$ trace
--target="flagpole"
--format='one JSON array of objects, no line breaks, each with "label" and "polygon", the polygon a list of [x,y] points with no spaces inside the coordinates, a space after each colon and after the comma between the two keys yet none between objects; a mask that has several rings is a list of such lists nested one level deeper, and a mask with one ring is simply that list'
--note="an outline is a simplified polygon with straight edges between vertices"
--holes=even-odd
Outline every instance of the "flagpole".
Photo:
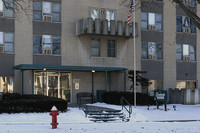
[{"label": "flagpole", "polygon": [[[136,48],[135,44],[136,46],[135,32],[136,32],[135,29],[136,25],[135,24],[135,14],[136,8],[133,12],[133,16],[134,22],[133,20],[134,25],[133,29],[134,27],[134,34],[133,32],[134,36],[133,34],[134,40],[134,108],[136,108]],[[134,4],[135,7],[135,0],[133,0]]]}]

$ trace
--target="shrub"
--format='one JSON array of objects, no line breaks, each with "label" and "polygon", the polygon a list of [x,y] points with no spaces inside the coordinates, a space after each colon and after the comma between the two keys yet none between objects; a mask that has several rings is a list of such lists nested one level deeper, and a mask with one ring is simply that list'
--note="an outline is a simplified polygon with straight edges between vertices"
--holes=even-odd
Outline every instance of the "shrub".
[{"label": "shrub", "polygon": [[[134,93],[132,92],[107,92],[105,93],[104,94],[104,102],[109,104],[113,104],[120,105],[120,100],[122,96],[131,104],[133,105],[134,103]],[[148,94],[136,93],[136,104],[139,105],[153,105],[155,104],[154,97],[150,96],[146,95]]]},{"label": "shrub", "polygon": [[4,93],[3,98],[1,99],[6,100],[14,100],[22,98],[21,97],[21,95],[17,93]]},{"label": "shrub", "polygon": [[49,96],[35,95],[24,95],[17,98],[17,99],[12,97],[8,98],[6,97],[5,99],[4,96],[2,101],[0,101],[0,113],[19,113],[23,112],[27,113],[34,112],[50,112],[52,107],[55,106],[57,107],[58,111],[62,111],[61,112],[68,110],[67,109],[68,102],[65,100],[57,98],[47,97]]}]

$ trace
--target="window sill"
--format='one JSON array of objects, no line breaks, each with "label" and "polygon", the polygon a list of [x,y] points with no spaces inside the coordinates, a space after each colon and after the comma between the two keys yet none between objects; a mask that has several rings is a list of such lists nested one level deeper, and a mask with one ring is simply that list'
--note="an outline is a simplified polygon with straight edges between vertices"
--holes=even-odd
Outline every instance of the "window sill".
[{"label": "window sill", "polygon": [[33,53],[33,55],[46,56],[60,56],[62,55],[50,54],[37,54]]},{"label": "window sill", "polygon": [[159,30],[153,30],[145,29],[141,29],[142,31],[146,31],[159,32],[163,32],[163,30],[157,31]]},{"label": "window sill", "polygon": [[0,19],[4,19],[15,20],[15,18],[2,17],[0,17]]},{"label": "window sill", "polygon": [[161,59],[154,59],[156,60],[150,59],[140,59],[143,61],[158,61],[163,62],[165,60]]},{"label": "window sill", "polygon": [[178,34],[185,34],[196,35],[198,33],[192,33],[180,32],[175,32]]},{"label": "window sill", "polygon": [[63,22],[59,22],[49,21],[51,22],[40,20],[33,20],[33,22],[37,22],[50,23],[56,23],[61,24]]},{"label": "window sill", "polygon": [[189,61],[181,60],[176,60],[176,62],[183,62],[192,63],[196,63],[198,61],[194,60],[196,61],[188,60]]},{"label": "window sill", "polygon": [[0,55],[5,54],[3,55],[8,54],[13,54],[14,55],[16,53],[12,52],[4,52],[0,54]]},{"label": "window sill", "polygon": [[94,58],[100,59],[104,59],[102,58],[107,59],[116,59],[118,57],[113,57],[103,56],[105,57],[99,56],[91,56],[91,59],[96,59]]}]

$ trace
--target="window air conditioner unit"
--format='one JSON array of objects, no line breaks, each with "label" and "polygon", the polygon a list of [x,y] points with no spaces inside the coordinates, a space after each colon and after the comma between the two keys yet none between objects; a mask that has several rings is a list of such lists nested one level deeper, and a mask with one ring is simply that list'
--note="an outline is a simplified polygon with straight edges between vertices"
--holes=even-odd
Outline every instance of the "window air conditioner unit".
[{"label": "window air conditioner unit", "polygon": [[188,61],[190,60],[190,56],[185,56],[184,55],[183,60]]},{"label": "window air conditioner unit", "polygon": [[0,11],[0,18],[3,18],[4,16],[4,12],[2,11]]},{"label": "window air conditioner unit", "polygon": [[156,25],[150,25],[147,27],[151,30],[156,30],[157,26],[156,28]]},{"label": "window air conditioner unit", "polygon": [[47,55],[51,55],[52,53],[52,49],[43,49],[43,54]]},{"label": "window air conditioner unit", "polygon": [[157,58],[158,57],[154,54],[149,54],[148,57],[150,60],[156,60]]},{"label": "window air conditioner unit", "polygon": [[186,33],[190,33],[190,29],[188,28],[183,28],[183,32]]},{"label": "window air conditioner unit", "polygon": [[43,19],[44,21],[51,22],[52,20],[52,16],[47,15],[43,15]]},{"label": "window air conditioner unit", "polygon": [[4,47],[2,46],[0,46],[0,53],[1,55],[4,51]]}]

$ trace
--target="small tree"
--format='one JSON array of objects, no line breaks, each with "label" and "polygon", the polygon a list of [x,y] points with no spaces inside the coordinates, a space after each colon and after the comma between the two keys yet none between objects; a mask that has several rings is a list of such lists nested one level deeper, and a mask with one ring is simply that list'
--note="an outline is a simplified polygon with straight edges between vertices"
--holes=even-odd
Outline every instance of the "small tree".
[{"label": "small tree", "polygon": [[[148,72],[145,71],[136,71],[136,86],[140,86],[139,85],[143,88],[147,88],[151,83],[149,80],[149,79],[143,77],[140,75]],[[129,70],[128,72],[129,76],[128,77],[131,81],[132,83],[131,88],[134,89],[134,71],[133,70]],[[147,92],[148,94],[148,91]]]}]

